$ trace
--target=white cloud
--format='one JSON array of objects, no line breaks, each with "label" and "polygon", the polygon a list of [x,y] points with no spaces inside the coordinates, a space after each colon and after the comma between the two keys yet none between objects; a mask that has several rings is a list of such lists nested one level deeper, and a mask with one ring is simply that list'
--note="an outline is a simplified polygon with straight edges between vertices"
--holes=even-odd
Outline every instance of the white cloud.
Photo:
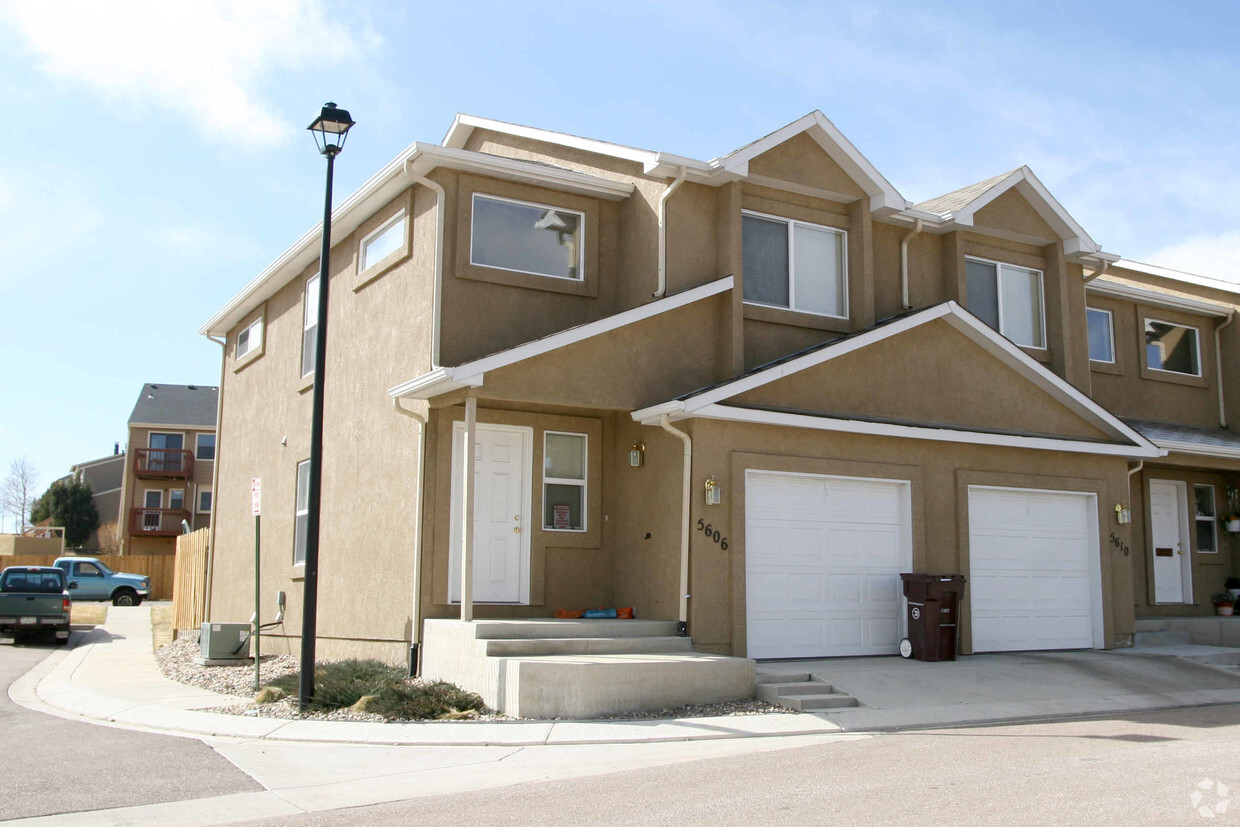
[{"label": "white cloud", "polygon": [[1146,259],[1148,263],[1222,280],[1240,283],[1240,230],[1231,230],[1212,235],[1196,235],[1176,244],[1158,250],[1150,254]]},{"label": "white cloud", "polygon": [[296,126],[273,113],[273,107],[262,99],[258,81],[277,69],[325,69],[361,53],[359,39],[338,20],[328,18],[320,0],[227,0],[188,2],[161,0],[21,0],[0,7],[0,17],[8,17],[47,74],[80,82],[94,88],[110,98],[153,103],[182,112],[208,136],[254,147],[280,143],[291,135]]}]

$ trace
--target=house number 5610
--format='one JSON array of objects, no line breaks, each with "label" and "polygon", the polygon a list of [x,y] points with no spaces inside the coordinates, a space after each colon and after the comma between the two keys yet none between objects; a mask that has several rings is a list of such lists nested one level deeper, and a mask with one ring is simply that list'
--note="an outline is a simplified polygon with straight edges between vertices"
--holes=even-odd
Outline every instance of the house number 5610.
[{"label": "house number 5610", "polygon": [[700,518],[697,522],[697,528],[705,534],[710,539],[719,544],[722,550],[728,550],[728,541],[726,537],[722,537],[719,530],[713,529],[712,525],[704,522],[704,519]]}]

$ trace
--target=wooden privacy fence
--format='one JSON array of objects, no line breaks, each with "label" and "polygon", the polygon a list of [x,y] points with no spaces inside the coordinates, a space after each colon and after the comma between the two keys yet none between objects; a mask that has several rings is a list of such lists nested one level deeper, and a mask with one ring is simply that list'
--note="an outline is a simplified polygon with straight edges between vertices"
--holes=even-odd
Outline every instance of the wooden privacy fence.
[{"label": "wooden privacy fence", "polygon": [[175,631],[199,629],[204,619],[207,566],[209,547],[209,529],[203,528],[188,534],[179,535],[176,540],[175,568],[173,580],[173,625]]},{"label": "wooden privacy fence", "polygon": [[[151,600],[169,600],[173,595],[173,584],[175,561],[174,555],[129,555],[121,556],[113,555],[101,556],[88,554],[82,556],[93,556],[114,571],[149,576],[151,581]],[[47,554],[17,554],[13,555],[0,556],[0,568],[12,566],[51,566],[59,555]]]}]

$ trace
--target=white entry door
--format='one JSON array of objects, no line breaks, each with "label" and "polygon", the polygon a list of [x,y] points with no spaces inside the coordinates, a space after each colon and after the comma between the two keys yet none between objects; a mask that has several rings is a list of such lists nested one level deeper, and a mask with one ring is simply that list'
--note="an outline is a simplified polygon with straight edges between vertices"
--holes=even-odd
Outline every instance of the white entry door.
[{"label": "white entry door", "polygon": [[[476,602],[497,603],[529,603],[529,528],[532,428],[477,424],[475,434],[474,476],[475,480],[474,511],[473,598]],[[459,422],[454,425],[451,511],[449,588],[452,602],[460,602],[460,587],[463,485],[464,424]]]},{"label": "white entry door", "polygon": [[971,486],[968,490],[969,528],[969,599],[974,652],[1098,648],[1102,646],[1100,547],[1098,539],[1096,495],[1074,492]]},{"label": "white entry door", "polygon": [[899,572],[911,569],[911,511],[908,482],[758,471],[746,473],[745,555],[746,559],[747,653],[750,658],[811,658],[835,656],[896,654],[901,633],[904,606]]},{"label": "white entry door", "polygon": [[1187,535],[1187,487],[1183,482],[1150,480],[1150,515],[1153,544],[1152,565],[1155,583],[1155,602],[1160,603],[1190,603],[1189,577],[1189,543]]}]

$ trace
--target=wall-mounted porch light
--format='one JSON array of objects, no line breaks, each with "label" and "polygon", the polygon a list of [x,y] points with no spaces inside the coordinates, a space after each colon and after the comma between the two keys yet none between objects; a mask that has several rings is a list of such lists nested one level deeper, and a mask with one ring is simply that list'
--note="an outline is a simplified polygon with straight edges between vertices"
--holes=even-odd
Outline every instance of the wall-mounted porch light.
[{"label": "wall-mounted porch light", "polygon": [[631,467],[641,467],[644,463],[644,459],[645,447],[644,442],[635,442],[629,452],[629,463]]},{"label": "wall-mounted porch light", "polygon": [[1121,503],[1117,503],[1114,508],[1115,508],[1117,523],[1121,525],[1126,525],[1131,523],[1131,511]]},{"label": "wall-mounted porch light", "polygon": [[706,505],[719,505],[721,501],[721,489],[717,480],[713,477],[710,477],[705,480],[705,501]]}]

